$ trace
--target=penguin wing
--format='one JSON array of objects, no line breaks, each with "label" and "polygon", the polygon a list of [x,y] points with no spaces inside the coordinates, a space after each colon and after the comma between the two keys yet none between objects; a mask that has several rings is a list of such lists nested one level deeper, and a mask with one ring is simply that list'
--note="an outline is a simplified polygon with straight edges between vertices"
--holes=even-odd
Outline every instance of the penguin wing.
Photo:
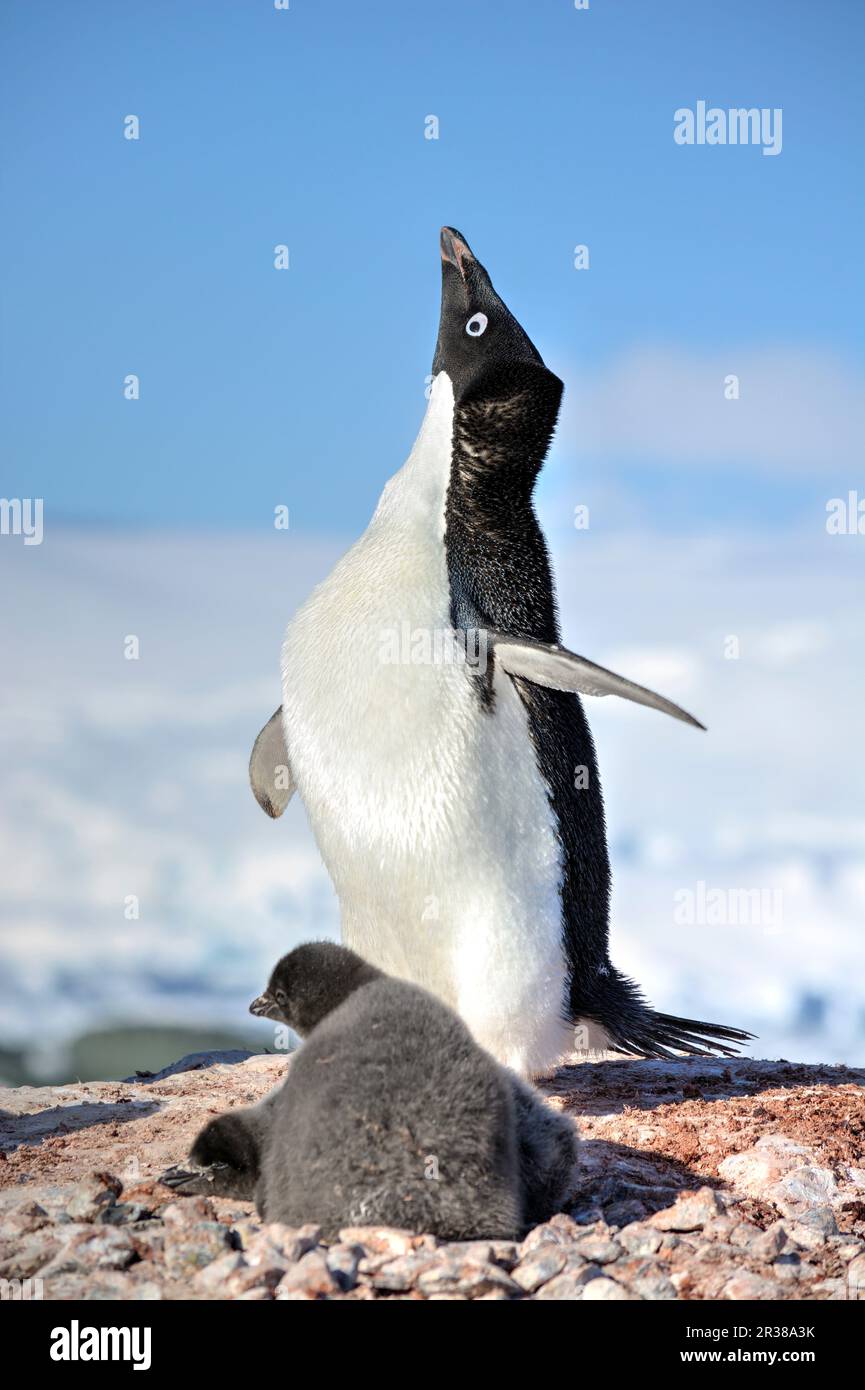
[{"label": "penguin wing", "polygon": [[704,725],[676,704],[654,692],[559,646],[525,638],[515,638],[499,633],[489,633],[496,659],[509,676],[522,678],[552,689],[594,696],[615,695],[657,709],[697,728],[705,729]]},{"label": "penguin wing", "polygon": [[295,784],[290,765],[282,724],[282,710],[281,705],[258,734],[253,746],[249,763],[249,775],[252,791],[263,810],[274,819],[282,814],[295,790]]}]

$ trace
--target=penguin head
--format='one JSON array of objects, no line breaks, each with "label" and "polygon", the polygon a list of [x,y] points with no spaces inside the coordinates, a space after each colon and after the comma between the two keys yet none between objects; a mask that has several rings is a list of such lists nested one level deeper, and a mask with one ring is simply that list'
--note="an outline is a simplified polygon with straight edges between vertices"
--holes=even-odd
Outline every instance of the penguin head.
[{"label": "penguin head", "polygon": [[274,968],[266,990],[250,1004],[250,1014],[285,1023],[303,1038],[326,1016],[346,1000],[357,988],[380,977],[381,973],[350,950],[331,942],[321,941],[301,945],[283,957]]},{"label": "penguin head", "polygon": [[556,412],[563,385],[545,366],[538,350],[495,290],[484,266],[476,259],[463,235],[450,226],[441,228],[442,293],[440,323],[432,371],[434,377],[445,371],[453,386],[455,403],[510,399],[528,387],[541,386],[544,395],[555,398]]}]

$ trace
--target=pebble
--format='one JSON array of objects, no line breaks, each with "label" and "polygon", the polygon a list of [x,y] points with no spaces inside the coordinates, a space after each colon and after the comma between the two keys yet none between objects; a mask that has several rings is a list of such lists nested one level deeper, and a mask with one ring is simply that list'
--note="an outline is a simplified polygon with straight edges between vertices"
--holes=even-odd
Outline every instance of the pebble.
[{"label": "pebble", "polygon": [[340,1242],[346,1244],[359,1244],[375,1254],[384,1254],[393,1257],[409,1253],[421,1239],[410,1231],[388,1228],[354,1226],[342,1229],[339,1233]]},{"label": "pebble", "polygon": [[354,1288],[357,1282],[359,1264],[364,1254],[363,1247],[356,1243],[348,1243],[340,1242],[330,1248],[327,1252],[326,1259],[328,1268],[342,1291],[347,1291]]},{"label": "pebble", "polygon": [[51,1224],[51,1219],[46,1210],[37,1202],[32,1200],[23,1203],[13,1209],[3,1217],[3,1232],[5,1236],[22,1236],[32,1234]]},{"label": "pebble", "polygon": [[542,1286],[535,1295],[538,1300],[572,1300],[582,1298],[584,1287],[594,1280],[605,1277],[601,1267],[588,1265],[579,1270],[565,1271]]},{"label": "pebble", "polygon": [[797,1281],[803,1273],[800,1257],[794,1252],[779,1255],[772,1265],[772,1272],[779,1281],[787,1283]]},{"label": "pebble", "polygon": [[287,1226],[281,1223],[269,1223],[261,1229],[260,1235],[250,1237],[248,1257],[252,1263],[258,1243],[264,1242],[264,1248],[274,1248],[282,1255],[287,1263],[296,1262],[305,1254],[318,1246],[321,1240],[321,1230],[319,1226],[310,1223],[296,1228]]},{"label": "pebble", "polygon": [[619,1258],[623,1252],[623,1247],[615,1241],[598,1236],[591,1236],[578,1240],[576,1248],[578,1253],[587,1262],[602,1265],[608,1264]]},{"label": "pebble", "polygon": [[674,1300],[677,1296],[677,1291],[675,1286],[667,1275],[660,1270],[654,1270],[633,1280],[630,1287],[640,1298],[650,1301]]},{"label": "pebble", "polygon": [[231,1246],[231,1236],[228,1228],[215,1221],[199,1221],[187,1227],[166,1231],[165,1250],[165,1264],[170,1274],[175,1278],[194,1273],[220,1256]]},{"label": "pebble", "polygon": [[724,1285],[722,1291],[722,1298],[733,1300],[759,1300],[774,1299],[778,1297],[777,1286],[771,1283],[765,1278],[746,1270],[738,1270]]},{"label": "pebble", "polygon": [[617,1239],[628,1253],[633,1255],[652,1254],[658,1251],[663,1238],[659,1232],[641,1223],[634,1223],[621,1229],[617,1235]]},{"label": "pebble", "polygon": [[771,1263],[784,1250],[788,1243],[788,1237],[785,1225],[780,1221],[775,1223],[764,1231],[753,1228],[751,1237],[748,1243],[749,1252],[755,1260],[765,1263]]},{"label": "pebble", "polygon": [[865,1254],[861,1254],[852,1260],[847,1269],[847,1281],[850,1298],[856,1301],[865,1301]]},{"label": "pebble", "polygon": [[58,1274],[73,1273],[96,1269],[124,1270],[138,1258],[129,1236],[125,1232],[112,1228],[85,1228],[68,1239],[61,1249],[39,1272],[41,1277],[47,1280]]},{"label": "pebble", "polygon": [[282,1277],[275,1290],[274,1297],[281,1301],[296,1300],[315,1300],[325,1298],[338,1291],[338,1285],[333,1273],[329,1270],[324,1252],[320,1250],[313,1250],[303,1255],[299,1261],[288,1269]]},{"label": "pebble", "polygon": [[421,1272],[417,1279],[417,1290],[427,1295],[442,1293],[456,1293],[472,1298],[498,1290],[511,1295],[518,1295],[521,1291],[519,1285],[497,1265],[490,1263],[483,1264],[466,1261],[457,1261],[453,1264],[437,1264]]},{"label": "pebble", "polygon": [[527,1293],[532,1293],[564,1269],[566,1262],[566,1248],[560,1244],[549,1243],[537,1247],[528,1253],[512,1271],[513,1280]]},{"label": "pebble", "polygon": [[195,1273],[194,1282],[197,1287],[216,1292],[228,1282],[229,1278],[239,1270],[247,1267],[244,1259],[239,1251],[232,1251],[216,1258]]},{"label": "pebble", "polygon": [[614,1280],[606,1277],[600,1277],[591,1280],[583,1286],[582,1296],[583,1300],[627,1300],[632,1297],[625,1288]]},{"label": "pebble", "polygon": [[45,1267],[56,1255],[62,1246],[60,1231],[54,1227],[41,1230],[10,1244],[8,1252],[0,1260],[0,1278],[10,1279],[15,1278],[23,1279],[30,1278]]},{"label": "pebble", "polygon": [[371,1281],[374,1288],[382,1291],[403,1292],[412,1288],[420,1275],[426,1270],[440,1265],[439,1257],[433,1251],[419,1251],[400,1256],[383,1264],[371,1274]]},{"label": "pebble", "polygon": [[651,1224],[658,1229],[665,1231],[679,1231],[684,1232],[698,1230],[724,1212],[724,1204],[717,1192],[710,1188],[704,1187],[695,1192],[683,1193],[671,1207],[656,1213],[650,1220]]},{"label": "pebble", "polygon": [[117,1177],[105,1172],[92,1172],[75,1186],[65,1208],[71,1220],[92,1222],[103,1216],[109,1207],[114,1206],[123,1186]]},{"label": "pebble", "polygon": [[809,1209],[824,1206],[837,1195],[837,1182],[831,1170],[813,1165],[803,1165],[784,1176],[772,1191],[772,1199],[784,1215],[795,1215]]},{"label": "pebble", "polygon": [[816,1249],[825,1243],[828,1238],[838,1234],[838,1228],[834,1212],[829,1206],[818,1206],[804,1212],[793,1221],[787,1221],[786,1226],[791,1240],[802,1248]]}]

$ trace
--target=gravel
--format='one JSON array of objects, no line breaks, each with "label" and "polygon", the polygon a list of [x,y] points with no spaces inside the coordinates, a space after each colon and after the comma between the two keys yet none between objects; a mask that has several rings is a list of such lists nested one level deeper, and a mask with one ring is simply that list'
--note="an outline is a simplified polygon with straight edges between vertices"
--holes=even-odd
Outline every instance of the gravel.
[{"label": "gravel", "polygon": [[220,1198],[179,1198],[157,1180],[160,1171],[183,1160],[193,1134],[214,1112],[254,1101],[280,1079],[284,1058],[234,1058],[173,1067],[153,1078],[52,1089],[49,1095],[31,1088],[0,1093],[0,1279],[34,1282],[35,1295],[46,1299],[304,1301],[736,1300],[865,1299],[865,1074],[848,1069],[749,1061],[603,1062],[562,1067],[545,1085],[549,1104],[574,1116],[581,1130],[581,1164],[570,1209],[533,1228],[520,1243],[505,1240],[440,1242],[428,1234],[374,1227],[347,1227],[329,1244],[314,1223],[295,1228],[260,1222],[251,1203]]}]

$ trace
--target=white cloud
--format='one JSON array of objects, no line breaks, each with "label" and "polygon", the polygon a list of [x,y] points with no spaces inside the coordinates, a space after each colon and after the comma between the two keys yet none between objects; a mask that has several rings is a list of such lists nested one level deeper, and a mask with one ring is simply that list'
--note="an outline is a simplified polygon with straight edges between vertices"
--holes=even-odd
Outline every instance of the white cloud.
[{"label": "white cloud", "polygon": [[[622,458],[690,467],[739,463],[770,472],[788,470],[806,475],[849,476],[853,487],[865,444],[865,378],[854,367],[817,349],[810,352],[778,348],[759,351],[742,347],[702,356],[679,349],[648,345],[633,349],[596,373],[569,373],[560,435],[570,452],[596,460]],[[739,378],[739,399],[725,400],[725,381],[731,374]]]}]

